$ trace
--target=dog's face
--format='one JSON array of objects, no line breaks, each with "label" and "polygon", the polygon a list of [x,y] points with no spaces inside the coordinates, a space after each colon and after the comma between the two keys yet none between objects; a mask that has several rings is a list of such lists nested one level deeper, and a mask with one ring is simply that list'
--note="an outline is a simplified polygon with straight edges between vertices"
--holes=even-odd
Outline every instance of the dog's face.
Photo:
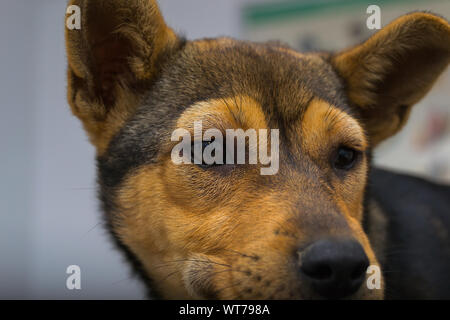
[{"label": "dog's face", "polygon": [[[431,14],[417,13],[402,17],[361,45],[338,54],[303,54],[276,43],[255,44],[226,38],[186,42],[178,37],[165,24],[154,1],[79,1],[71,1],[81,7],[84,17],[81,30],[67,30],[69,101],[73,111],[81,120],[98,152],[100,195],[114,235],[137,259],[153,282],[157,291],[165,298],[276,298],[280,299],[329,298],[383,298],[383,290],[370,290],[365,283],[367,266],[379,264],[362,226],[371,148],[400,129],[406,120],[411,106],[421,98],[448,64],[450,53],[450,28],[448,22]],[[261,164],[175,164],[171,156],[175,143],[170,137],[180,127],[194,134],[195,121],[202,121],[202,130],[215,129],[225,133],[227,129],[279,129],[279,164],[275,175],[261,175]]]},{"label": "dog's face", "polygon": [[[361,226],[368,161],[368,144],[366,135],[343,98],[341,85],[329,64],[320,57],[303,55],[272,45],[255,45],[226,40],[187,43],[173,72],[181,73],[183,78],[176,79],[174,74],[167,75],[167,83],[156,84],[153,92],[111,143],[111,149],[100,160],[102,167],[111,167],[110,159],[119,156],[118,164],[137,149],[148,150],[157,143],[157,150],[152,156],[144,155],[134,170],[128,172],[114,197],[119,212],[115,231],[139,257],[166,295],[177,294],[198,297],[243,298],[307,298],[317,296],[305,283],[311,277],[327,276],[334,262],[319,260],[306,277],[301,271],[302,259],[309,259],[307,253],[318,241],[327,240],[322,250],[333,250],[335,243],[343,243],[342,253],[343,264],[349,263],[349,288],[343,288],[343,292],[350,291],[365,278],[367,264],[378,264]],[[176,128],[184,128],[193,133],[193,121],[202,121],[203,131],[216,128],[224,132],[228,129],[280,129],[279,170],[275,175],[261,175],[261,164],[230,164],[206,166],[201,164],[174,164],[171,155],[175,143],[169,138]],[[370,292],[362,285],[357,297],[378,296],[382,290]],[[156,136],[146,145],[147,136]],[[330,288],[330,295],[341,295]],[[159,126],[158,133],[152,131]]]}]

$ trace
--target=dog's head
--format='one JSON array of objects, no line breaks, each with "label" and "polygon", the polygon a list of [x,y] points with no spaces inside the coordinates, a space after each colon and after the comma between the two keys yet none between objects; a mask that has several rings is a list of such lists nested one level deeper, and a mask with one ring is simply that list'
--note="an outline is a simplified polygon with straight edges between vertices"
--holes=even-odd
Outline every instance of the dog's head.
[{"label": "dog's head", "polygon": [[[370,290],[365,282],[367,266],[379,264],[362,226],[371,148],[394,134],[405,124],[412,106],[423,97],[450,61],[450,26],[446,20],[428,13],[413,13],[399,18],[360,45],[336,54],[322,53],[300,53],[278,43],[252,43],[225,38],[186,41],[175,34],[165,23],[154,0],[75,0],[71,3],[80,6],[82,17],[81,30],[66,30],[68,61],[68,99],[74,114],[80,118],[92,142],[97,149],[101,198],[114,235],[140,263],[160,294],[167,298],[382,298],[383,290]],[[279,149],[272,149],[273,138],[268,139],[269,149],[278,151],[278,165],[273,175],[261,175],[264,164],[175,164],[171,155],[178,141],[172,141],[172,132],[181,127],[194,136],[194,122],[202,120],[202,132],[213,128],[225,133],[227,129],[278,129]],[[231,152],[226,145],[223,153]]]}]

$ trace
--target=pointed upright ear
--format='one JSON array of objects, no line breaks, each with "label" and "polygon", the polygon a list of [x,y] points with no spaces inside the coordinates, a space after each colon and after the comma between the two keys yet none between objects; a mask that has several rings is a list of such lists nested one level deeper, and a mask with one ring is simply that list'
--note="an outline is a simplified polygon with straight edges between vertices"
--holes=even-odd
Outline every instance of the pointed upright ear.
[{"label": "pointed upright ear", "polygon": [[339,74],[345,80],[347,93],[350,103],[359,111],[366,129],[371,139],[372,145],[376,145],[380,142],[396,133],[405,123],[408,117],[412,106],[420,100],[430,89],[438,77],[446,68],[450,61],[450,25],[446,20],[432,14],[419,12],[406,15],[397,19],[385,27],[362,44],[332,56],[332,63]]},{"label": "pointed upright ear", "polygon": [[155,0],[71,0],[69,4],[78,6],[81,11],[81,29],[70,30],[66,27],[66,45],[68,61],[68,100],[73,112],[83,123],[92,143],[96,146],[99,153],[104,151],[112,137],[134,111],[143,93],[155,80],[163,67],[180,46],[181,42],[170,28],[166,26]]}]

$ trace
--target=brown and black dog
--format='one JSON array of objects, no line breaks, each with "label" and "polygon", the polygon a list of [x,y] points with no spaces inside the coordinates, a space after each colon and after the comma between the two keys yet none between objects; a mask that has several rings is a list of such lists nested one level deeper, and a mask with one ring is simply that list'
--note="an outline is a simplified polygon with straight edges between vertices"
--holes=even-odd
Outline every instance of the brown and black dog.
[{"label": "brown and black dog", "polygon": [[[177,35],[165,23],[154,0],[71,0],[82,9],[81,30],[66,30],[68,65],[68,98],[72,111],[81,121],[97,151],[99,194],[111,234],[150,288],[152,296],[164,298],[277,299],[349,298],[360,299],[403,298],[450,298],[450,188],[419,179],[370,168],[371,150],[380,142],[398,132],[405,123],[413,105],[425,95],[450,62],[450,26],[448,20],[429,13],[417,12],[402,16],[359,45],[339,53],[301,53],[275,42],[255,43],[225,38],[188,41]],[[192,122],[203,119],[205,128],[279,129],[279,171],[273,175],[260,175],[260,165],[176,165],[171,160],[171,133],[178,128],[192,129]],[[381,266],[380,288],[368,288],[368,265]]]}]

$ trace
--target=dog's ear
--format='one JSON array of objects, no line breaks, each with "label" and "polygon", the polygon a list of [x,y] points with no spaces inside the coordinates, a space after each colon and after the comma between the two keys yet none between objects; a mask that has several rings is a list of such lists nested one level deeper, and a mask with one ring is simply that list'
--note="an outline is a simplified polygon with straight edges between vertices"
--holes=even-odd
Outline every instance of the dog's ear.
[{"label": "dog's ear", "polygon": [[351,104],[359,110],[373,146],[396,133],[404,124],[408,117],[412,106],[422,98],[430,89],[437,78],[446,68],[450,61],[450,25],[446,20],[432,14],[419,12],[406,15],[397,19],[378,32],[362,44],[332,56],[332,63],[337,71],[345,80],[347,93]]},{"label": "dog's ear", "polygon": [[181,42],[172,30],[166,25],[154,0],[71,0],[69,4],[79,6],[81,14],[81,28],[72,30],[66,29],[66,45],[68,60],[68,100],[74,114],[81,119],[92,143],[96,146],[99,154],[105,150],[111,138],[135,109],[143,93],[155,80],[162,67],[179,47]]}]

